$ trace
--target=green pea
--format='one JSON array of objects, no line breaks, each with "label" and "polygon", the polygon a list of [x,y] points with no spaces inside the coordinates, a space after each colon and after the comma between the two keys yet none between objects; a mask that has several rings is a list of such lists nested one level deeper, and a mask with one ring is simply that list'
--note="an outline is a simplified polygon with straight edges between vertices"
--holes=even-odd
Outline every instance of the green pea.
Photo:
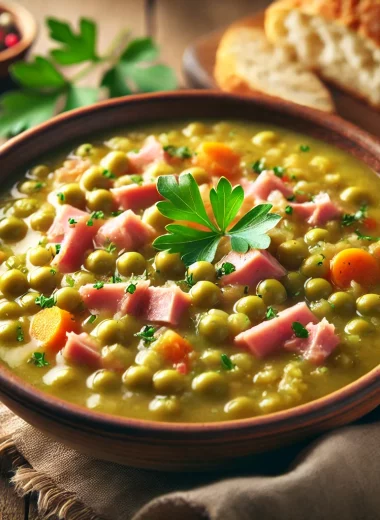
[{"label": "green pea", "polygon": [[275,279],[268,279],[263,281],[258,285],[257,290],[257,294],[262,297],[262,299],[266,305],[281,304],[285,302],[287,298],[287,293],[285,288],[282,283]]},{"label": "green pea", "polygon": [[367,321],[362,318],[355,318],[348,322],[345,328],[346,333],[351,335],[364,336],[375,332],[375,328],[372,323]]},{"label": "green pea", "polygon": [[107,251],[98,249],[90,253],[86,259],[84,263],[85,267],[90,271],[98,275],[105,275],[113,273],[115,270],[116,261],[114,255]]},{"label": "green pea", "polygon": [[29,180],[22,182],[19,186],[19,191],[24,194],[30,195],[39,192],[45,188],[44,183],[39,182],[30,180]]},{"label": "green pea", "polygon": [[313,246],[320,242],[324,242],[328,241],[329,235],[328,231],[326,229],[318,228],[313,228],[306,233],[304,237],[305,242],[309,246]]},{"label": "green pea", "polygon": [[370,294],[366,294],[358,298],[356,302],[356,307],[359,313],[364,316],[380,316],[380,295],[376,294]]},{"label": "green pea", "polygon": [[87,169],[83,174],[80,181],[80,185],[84,190],[91,191],[95,189],[106,189],[110,187],[112,183],[110,179],[103,173],[105,169],[99,166],[94,165]]},{"label": "green pea", "polygon": [[30,263],[35,266],[43,266],[50,263],[53,257],[52,253],[50,250],[45,248],[41,246],[36,246],[38,247],[32,248],[28,251],[28,258]]},{"label": "green pea", "polygon": [[209,369],[217,370],[220,369],[221,365],[221,358],[222,352],[219,350],[212,349],[208,349],[203,352],[203,353],[200,358],[203,364]]},{"label": "green pea", "polygon": [[11,320],[7,320],[0,323],[0,340],[3,344],[10,343],[14,344],[19,343],[18,338],[20,338],[20,332],[24,333],[24,330],[21,321]]},{"label": "green pea", "polygon": [[263,300],[258,296],[251,296],[251,295],[242,298],[236,302],[234,309],[235,312],[242,313],[248,316],[248,317],[254,324],[264,319],[266,312],[266,306]]},{"label": "green pea", "polygon": [[61,389],[61,388],[72,387],[73,384],[78,382],[79,378],[79,375],[76,369],[73,367],[64,366],[66,367],[56,367],[51,370],[44,376],[43,381],[46,385]]},{"label": "green pea", "polygon": [[30,174],[33,177],[41,179],[46,178],[49,174],[51,170],[50,169],[48,166],[41,164],[42,165],[38,165],[31,169]]},{"label": "green pea", "polygon": [[30,272],[28,276],[29,282],[32,288],[44,294],[51,294],[55,288],[59,285],[61,277],[55,268],[44,266],[45,267],[40,267]]},{"label": "green pea", "polygon": [[93,148],[92,144],[88,143],[83,143],[85,144],[82,144],[76,149],[75,154],[76,156],[81,157],[87,157],[91,155],[93,150]]},{"label": "green pea", "polygon": [[0,290],[5,296],[10,298],[19,296],[25,293],[29,288],[28,281],[26,275],[17,269],[12,269],[8,271],[1,275],[0,280]]},{"label": "green pea", "polygon": [[247,292],[248,287],[243,285],[227,285],[222,288],[222,295],[223,305],[228,308],[233,307],[237,301],[243,297]]},{"label": "green pea", "polygon": [[134,391],[138,391],[149,390],[152,385],[153,374],[151,370],[144,366],[131,366],[124,373],[122,377],[122,381],[125,386],[130,390]]},{"label": "green pea", "polygon": [[26,198],[22,199],[19,199],[14,202],[13,207],[13,214],[17,217],[21,218],[25,218],[29,216],[34,213],[38,209],[40,204],[36,199],[30,198]]},{"label": "green pea", "polygon": [[209,281],[200,281],[195,284],[191,289],[190,293],[192,300],[193,305],[197,307],[204,308],[208,308],[216,306],[220,302],[221,298],[221,292],[219,288],[213,283]]},{"label": "green pea", "polygon": [[64,287],[55,292],[55,297],[57,306],[69,312],[74,313],[81,309],[83,305],[82,299],[77,289],[69,287]]},{"label": "green pea", "polygon": [[105,346],[102,349],[101,353],[104,366],[112,368],[116,368],[125,370],[133,364],[134,360],[134,354],[131,350],[120,344],[116,342],[116,344]]},{"label": "green pea", "polygon": [[243,313],[236,313],[228,316],[228,324],[229,334],[231,337],[235,337],[240,333],[250,328],[251,326],[251,322],[247,315]]},{"label": "green pea", "polygon": [[155,257],[155,267],[157,272],[166,277],[179,276],[184,276],[185,270],[185,266],[180,257],[179,253],[170,253],[167,251],[162,251],[157,253]]},{"label": "green pea", "polygon": [[87,193],[87,204],[88,208],[92,211],[102,211],[106,213],[109,213],[115,209],[116,205],[115,201],[111,192],[104,189],[97,189]]},{"label": "green pea", "polygon": [[108,170],[114,174],[114,175],[119,176],[126,173],[128,169],[129,164],[128,159],[125,153],[119,150],[110,152],[102,159],[100,164],[103,168]]},{"label": "green pea", "polygon": [[172,369],[167,369],[165,370],[161,370],[155,373],[153,377],[153,384],[156,391],[157,392],[162,395],[170,395],[180,393],[184,390],[185,384],[185,377],[176,370]]},{"label": "green pea", "polygon": [[28,228],[27,224],[22,220],[14,216],[4,217],[0,222],[0,238],[6,241],[10,241],[14,242],[23,239],[26,235]]},{"label": "green pea", "polygon": [[139,351],[136,357],[136,363],[140,365],[146,366],[154,372],[156,372],[162,368],[165,363],[165,361],[159,353],[152,349],[146,350]]},{"label": "green pea", "polygon": [[136,252],[125,252],[118,258],[116,263],[119,273],[124,276],[140,275],[144,273],[146,269],[146,261],[144,257],[140,253]]},{"label": "green pea", "polygon": [[120,375],[115,372],[108,369],[100,369],[93,374],[90,378],[90,385],[91,389],[97,392],[106,392],[113,391],[119,388],[121,383]]},{"label": "green pea", "polygon": [[122,176],[115,179],[114,182],[114,187],[118,187],[127,186],[135,183],[132,180],[130,175],[122,175]]},{"label": "green pea", "polygon": [[116,136],[112,138],[106,143],[109,148],[116,150],[120,150],[124,152],[126,152],[130,151],[133,147],[133,143],[130,139],[125,137]]},{"label": "green pea", "polygon": [[341,193],[340,198],[344,201],[358,206],[372,203],[372,197],[370,193],[364,188],[356,186],[347,188]]},{"label": "green pea", "polygon": [[256,404],[254,400],[250,398],[245,396],[240,396],[242,397],[237,397],[228,402],[227,403],[224,408],[225,413],[230,417],[236,419],[251,417],[258,413],[258,409]]},{"label": "green pea", "polygon": [[4,302],[0,302],[0,320],[3,320],[16,319],[20,317],[22,313],[22,309],[21,308],[17,303],[13,302],[3,301]]},{"label": "green pea", "polygon": [[282,283],[286,289],[287,293],[292,297],[302,295],[304,294],[304,285],[306,281],[306,277],[303,274],[296,271],[289,271],[282,279]]},{"label": "green pea", "polygon": [[204,168],[198,167],[193,167],[186,169],[182,172],[181,172],[180,176],[189,173],[192,175],[198,185],[206,184],[210,182],[210,176],[206,171]]},{"label": "green pea", "polygon": [[204,280],[212,282],[215,282],[216,278],[216,272],[214,266],[209,262],[203,261],[199,261],[189,266],[187,271],[188,275],[191,279],[193,283],[195,283]]},{"label": "green pea", "polygon": [[251,354],[245,353],[236,353],[231,356],[231,361],[244,372],[250,372],[252,368],[254,363],[253,361],[253,357]]},{"label": "green pea", "polygon": [[287,240],[279,245],[278,249],[276,254],[279,261],[285,268],[290,269],[297,269],[301,265],[303,261],[308,255],[308,249],[306,245],[303,240]]},{"label": "green pea", "polygon": [[[94,284],[96,280],[94,275],[92,273],[85,271],[78,271],[72,275],[68,275],[64,278],[64,282],[65,286],[70,286],[72,285],[77,289],[82,286],[88,284]],[[73,282],[74,279],[74,284]]]},{"label": "green pea", "polygon": [[345,316],[346,315],[352,315],[355,311],[355,298],[349,293],[341,291],[343,292],[335,292],[329,296],[328,301],[331,306],[336,314]]},{"label": "green pea", "polygon": [[178,398],[174,396],[166,397],[158,396],[149,403],[149,410],[156,418],[161,420],[169,418],[178,416],[181,412],[181,404]]},{"label": "green pea", "polygon": [[57,196],[58,202],[61,204],[67,204],[81,209],[85,207],[86,201],[85,193],[81,189],[79,183],[70,183],[64,185],[60,187]]},{"label": "green pea", "polygon": [[24,314],[29,315],[33,315],[41,310],[41,307],[35,303],[36,298],[40,296],[40,294],[36,292],[30,292],[21,297],[20,301],[19,299],[19,303],[21,307]]},{"label": "green pea", "polygon": [[319,278],[323,278],[327,277],[330,271],[329,262],[324,255],[320,254],[314,254],[306,258],[301,267],[301,271],[304,276],[308,277]]},{"label": "green pea", "polygon": [[142,325],[139,319],[131,315],[126,314],[119,319],[122,326],[122,334],[123,342],[128,341],[133,338],[134,334],[141,330]]},{"label": "green pea", "polygon": [[198,331],[200,335],[215,343],[225,340],[228,336],[229,331],[227,317],[214,314],[208,314],[202,317],[198,325]]},{"label": "green pea", "polygon": [[314,278],[305,283],[305,295],[309,301],[316,301],[322,299],[327,299],[333,291],[332,285],[326,280],[322,278]]},{"label": "green pea", "polygon": [[96,329],[95,333],[97,337],[103,345],[111,345],[115,343],[122,343],[124,336],[124,328],[123,323],[118,320],[112,319],[108,319],[101,322]]},{"label": "green pea", "polygon": [[213,372],[205,372],[195,377],[192,382],[192,388],[195,393],[198,394],[209,397],[223,397],[227,392],[227,381],[222,375],[217,372]]},{"label": "green pea", "polygon": [[322,299],[318,301],[312,301],[310,304],[310,308],[317,318],[321,319],[325,317],[328,319],[333,315],[333,309],[329,302],[325,299]]},{"label": "green pea", "polygon": [[160,212],[155,204],[145,210],[142,217],[143,222],[151,226],[155,229],[160,231],[164,230],[166,225],[170,224],[172,221],[160,213]]},{"label": "green pea", "polygon": [[40,210],[32,215],[30,219],[30,224],[33,230],[37,231],[46,232],[51,226],[54,220],[55,216],[54,212],[48,212]]}]

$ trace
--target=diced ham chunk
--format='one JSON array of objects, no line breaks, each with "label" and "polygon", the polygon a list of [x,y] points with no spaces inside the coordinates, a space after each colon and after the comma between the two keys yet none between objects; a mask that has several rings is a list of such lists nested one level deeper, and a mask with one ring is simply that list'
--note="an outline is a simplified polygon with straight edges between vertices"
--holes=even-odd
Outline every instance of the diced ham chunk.
[{"label": "diced ham chunk", "polygon": [[260,281],[267,278],[272,278],[279,279],[285,275],[286,271],[280,263],[269,253],[263,250],[253,250],[253,249],[243,254],[232,251],[222,258],[216,266],[221,267],[223,263],[229,262],[234,265],[235,269],[233,273],[224,276],[219,280],[222,285],[236,284],[245,285],[253,287]]},{"label": "diced ham chunk", "polygon": [[140,185],[136,184],[132,184],[111,189],[114,198],[119,208],[135,210],[144,209],[151,206],[163,198],[161,196],[157,191],[156,182],[150,182]]},{"label": "diced ham chunk", "polygon": [[313,201],[301,203],[292,203],[288,204],[293,208],[293,214],[307,221],[311,225],[323,225],[328,221],[338,217],[342,211],[332,202],[328,194],[322,192],[315,196]]},{"label": "diced ham chunk", "polygon": [[257,178],[254,182],[244,183],[243,187],[245,192],[245,197],[253,197],[260,200],[267,200],[271,192],[276,190],[281,192],[284,196],[286,198],[292,195],[293,191],[291,187],[286,184],[283,180],[274,174],[273,170],[264,170]]},{"label": "diced ham chunk", "polygon": [[79,218],[74,225],[70,226],[65,233],[61,246],[60,252],[55,256],[51,264],[58,267],[61,273],[69,273],[80,269],[83,263],[86,251],[93,248],[93,242],[98,229],[99,222],[95,220],[93,222],[93,226],[87,226],[88,216],[86,213],[86,217]]},{"label": "diced ham chunk", "polygon": [[93,284],[87,284],[80,287],[79,292],[86,308],[93,314],[97,314],[103,311],[108,311],[113,314],[117,312],[122,301],[126,294],[126,290],[130,283],[110,283],[108,284],[104,284],[101,289],[96,289]]},{"label": "diced ham chunk", "polygon": [[71,227],[69,223],[69,219],[72,218],[76,219],[82,217],[86,217],[90,218],[89,214],[71,205],[66,204],[59,207],[58,213],[55,218],[52,224],[47,233],[47,237],[49,241],[58,243],[62,242],[63,238],[66,233]]},{"label": "diced ham chunk", "polygon": [[309,334],[308,338],[299,338],[295,336],[286,341],[284,344],[284,349],[294,352],[301,353],[304,358],[317,365],[321,365],[324,361],[332,352],[340,342],[339,338],[335,333],[335,326],[327,321],[324,317],[321,322],[314,324],[312,322],[305,326]]},{"label": "diced ham chunk", "polygon": [[86,333],[77,334],[73,332],[69,332],[67,335],[67,340],[62,352],[65,359],[75,365],[84,365],[90,368],[96,369],[102,367],[102,359],[99,346],[95,339]]},{"label": "diced ham chunk", "polygon": [[57,170],[55,174],[56,180],[60,183],[70,183],[78,181],[83,173],[91,166],[91,162],[87,159],[76,158],[72,159],[69,159],[64,162],[62,167]]},{"label": "diced ham chunk", "polygon": [[166,156],[162,145],[157,138],[151,135],[146,139],[142,148],[137,152],[129,152],[127,155],[131,168],[136,172],[141,172],[149,165],[153,162],[158,161],[164,161]]},{"label": "diced ham chunk", "polygon": [[263,322],[237,335],[235,339],[235,343],[240,346],[247,348],[257,357],[262,358],[267,356],[278,350],[284,345],[285,341],[291,338],[293,334],[292,325],[294,322],[298,322],[305,326],[310,323],[315,323],[318,321],[314,315],[307,306],[304,301],[295,305],[280,312],[277,317]]},{"label": "diced ham chunk", "polygon": [[130,314],[138,317],[139,316],[143,315],[148,305],[148,298],[149,300],[148,289],[150,284],[150,280],[144,280],[136,282],[136,288],[133,294],[129,293],[125,293],[124,299],[120,302],[119,311],[120,315]]},{"label": "diced ham chunk", "polygon": [[153,228],[142,221],[140,217],[131,210],[127,210],[116,217],[108,220],[101,226],[96,236],[95,241],[96,245],[101,247],[110,242],[113,242],[117,247],[131,251],[139,248],[148,242],[153,238],[155,232]]}]

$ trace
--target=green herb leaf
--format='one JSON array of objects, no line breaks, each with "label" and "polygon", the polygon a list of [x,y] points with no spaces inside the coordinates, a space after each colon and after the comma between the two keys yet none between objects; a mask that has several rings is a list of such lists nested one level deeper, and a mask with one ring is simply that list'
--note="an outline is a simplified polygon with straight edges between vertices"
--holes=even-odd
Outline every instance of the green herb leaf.
[{"label": "green herb leaf", "polygon": [[40,56],[35,56],[34,61],[29,62],[19,61],[13,64],[10,68],[12,77],[22,86],[26,88],[40,90],[57,90],[65,87],[67,83],[64,77],[55,67],[50,61]]},{"label": "green herb leaf", "polygon": [[193,278],[193,273],[189,274],[188,271],[186,271],[184,283],[185,282],[190,288],[194,286],[196,282],[195,282]]},{"label": "green herb leaf", "polygon": [[232,189],[231,183],[226,178],[222,177],[218,183],[216,188],[212,188],[210,191],[210,200],[215,218],[217,223],[223,232],[227,229],[228,226],[236,216],[242,205],[244,200],[244,190],[239,184]]},{"label": "green herb leaf", "polygon": [[35,303],[41,307],[41,309],[48,308],[50,308],[56,305],[56,301],[54,295],[50,296],[51,297],[46,297],[42,295],[37,297],[36,296]]},{"label": "green herb leaf", "polygon": [[104,212],[102,211],[93,211],[91,215],[89,220],[86,222],[86,226],[93,226],[93,219],[97,220],[99,219],[103,219],[104,217]]},{"label": "green herb leaf", "polygon": [[93,288],[97,289],[98,290],[102,289],[104,287],[104,283],[100,281],[96,282],[93,286]]},{"label": "green herb leaf", "polygon": [[61,249],[61,244],[55,244],[56,255],[57,254],[59,254]]},{"label": "green herb leaf", "polygon": [[86,18],[81,18],[79,24],[79,31],[76,35],[68,23],[52,18],[47,18],[47,24],[50,30],[50,37],[55,41],[63,44],[61,48],[52,50],[50,53],[57,63],[61,65],[70,65],[88,61],[98,61],[99,59],[96,53],[96,42],[97,34],[96,25],[93,21]]},{"label": "green herb leaf", "polygon": [[112,253],[116,251],[117,250],[117,246],[112,242],[110,242],[105,248],[106,251]]},{"label": "green herb leaf", "polygon": [[308,145],[301,144],[299,149],[300,149],[301,152],[306,152],[310,151],[310,146]]},{"label": "green herb leaf", "polygon": [[132,174],[134,175],[130,175],[130,179],[131,179],[133,183],[141,185],[143,181],[143,176],[138,174]]},{"label": "green herb leaf", "polygon": [[278,312],[271,306],[269,306],[266,313],[266,320],[270,320],[276,318],[278,316]]},{"label": "green herb leaf", "polygon": [[163,150],[168,153],[171,157],[176,157],[182,159],[186,159],[190,158],[194,155],[193,154],[187,146],[183,146],[177,147],[173,145],[168,145],[163,147]]},{"label": "green herb leaf", "polygon": [[103,176],[109,179],[113,179],[117,176],[110,171],[106,169],[105,169],[102,173]]},{"label": "green herb leaf", "polygon": [[262,159],[255,161],[252,165],[252,169],[254,172],[259,174],[266,169],[265,163],[265,159],[263,157]]},{"label": "green herb leaf", "polygon": [[97,319],[97,315],[91,315],[88,320],[88,323],[92,324]]},{"label": "green herb leaf", "polygon": [[53,268],[51,268],[50,271],[51,274],[54,275],[57,273],[57,270]]},{"label": "green herb leaf", "polygon": [[296,198],[296,197],[294,194],[292,195],[288,197],[287,196],[287,200],[291,202],[295,200]]},{"label": "green herb leaf", "polygon": [[56,194],[60,201],[63,201],[61,202],[65,201],[65,195],[61,192],[59,192]]},{"label": "green herb leaf", "polygon": [[119,214],[123,213],[124,210],[119,210],[111,212],[111,216],[115,217],[121,215]]},{"label": "green herb leaf", "polygon": [[119,273],[114,273],[116,274],[113,274],[110,281],[112,282],[110,283],[118,283],[122,282],[122,278],[117,274]]},{"label": "green herb leaf", "polygon": [[217,269],[217,277],[220,278],[225,275],[231,274],[232,273],[236,271],[236,267],[231,263],[229,262],[225,262],[223,263],[222,263],[221,267]]},{"label": "green herb leaf", "polygon": [[17,327],[17,341],[19,342],[23,342],[24,340],[24,334],[23,329],[21,325],[20,325],[18,326]]},{"label": "green herb leaf", "polygon": [[359,239],[363,240],[372,241],[376,241],[374,242],[380,241],[380,237],[376,237],[368,235],[365,235],[361,233],[359,229],[356,229],[355,232]]},{"label": "green herb leaf", "polygon": [[69,218],[68,221],[70,225],[71,226],[75,226],[76,223],[77,225],[77,221],[73,218]]},{"label": "green herb leaf", "polygon": [[94,87],[78,87],[74,85],[70,85],[68,89],[65,104],[63,111],[67,111],[86,106],[96,103],[98,100],[100,92],[98,88]]},{"label": "green herb leaf", "polygon": [[130,294],[134,294],[135,290],[136,292],[137,284],[132,283],[131,282],[125,290],[125,292]]},{"label": "green herb leaf", "polygon": [[45,366],[49,366],[49,362],[45,359],[45,353],[43,352],[34,352],[28,362],[32,363],[37,367],[41,368]]},{"label": "green herb leaf", "polygon": [[280,166],[276,166],[272,168],[274,169],[273,170],[274,174],[280,178],[282,178],[284,173],[285,173],[285,168],[284,168]]},{"label": "green herb leaf", "polygon": [[292,215],[293,211],[293,208],[292,207],[288,205],[287,207],[286,205],[285,212],[287,214]]},{"label": "green herb leaf", "polygon": [[292,329],[295,334],[296,337],[301,338],[307,338],[309,337],[309,333],[305,327],[299,322],[296,321],[292,323]]},{"label": "green herb leaf", "polygon": [[143,330],[139,332],[134,334],[134,336],[139,338],[143,340],[144,343],[150,343],[154,341],[155,341],[155,339],[154,335],[156,331],[156,328],[152,326],[146,325],[143,329]]},{"label": "green herb leaf", "polygon": [[368,207],[367,205],[362,205],[358,211],[353,214],[344,214],[342,217],[341,222],[342,226],[347,227],[355,223],[359,223],[362,222],[367,215],[367,211]]},{"label": "green herb leaf", "polygon": [[230,357],[225,354],[221,354],[220,359],[221,357],[221,364],[223,369],[229,371],[234,369],[236,365],[231,361]]},{"label": "green herb leaf", "polygon": [[72,276],[68,275],[66,275],[65,278],[65,280],[69,287],[74,287],[75,283],[75,281]]}]

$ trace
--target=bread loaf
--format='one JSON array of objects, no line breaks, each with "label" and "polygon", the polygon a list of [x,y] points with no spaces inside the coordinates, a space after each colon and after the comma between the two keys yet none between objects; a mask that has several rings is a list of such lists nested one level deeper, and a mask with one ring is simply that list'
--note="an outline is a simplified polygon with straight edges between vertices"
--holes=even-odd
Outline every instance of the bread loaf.
[{"label": "bread loaf", "polygon": [[335,84],[341,88],[365,100],[376,108],[380,108],[380,0],[278,0],[268,7],[265,16],[265,33],[270,42],[285,49],[305,67],[315,71],[323,78]]},{"label": "bread loaf", "polygon": [[251,26],[241,26],[237,25],[228,29],[222,38],[217,51],[215,68],[214,73],[217,84],[225,91],[241,94],[251,94],[257,91],[328,112],[334,111],[334,106],[330,95],[328,91],[315,74],[296,62],[286,48],[277,48],[270,44],[266,38],[263,29]]}]

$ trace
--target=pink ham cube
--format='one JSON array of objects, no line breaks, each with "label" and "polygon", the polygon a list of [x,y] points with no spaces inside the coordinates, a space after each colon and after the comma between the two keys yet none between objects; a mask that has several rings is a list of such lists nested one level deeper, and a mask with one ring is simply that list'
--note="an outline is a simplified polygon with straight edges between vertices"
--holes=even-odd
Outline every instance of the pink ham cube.
[{"label": "pink ham cube", "polygon": [[87,159],[74,158],[66,160],[63,164],[63,167],[57,169],[55,175],[58,182],[63,183],[72,183],[78,181],[82,175],[91,165],[91,161]]},{"label": "pink ham cube", "polygon": [[313,201],[301,203],[293,203],[289,204],[293,209],[293,214],[305,220],[311,225],[317,226],[318,225],[323,225],[327,222],[340,216],[341,211],[331,200],[328,194],[322,192],[315,196]]},{"label": "pink ham cube", "polygon": [[127,155],[131,167],[134,171],[139,173],[143,171],[148,166],[152,163],[158,161],[164,161],[166,155],[163,149],[162,145],[157,139],[157,138],[151,135],[146,139],[142,148],[137,152],[129,152]]},{"label": "pink ham cube", "polygon": [[280,263],[269,253],[263,250],[256,250],[252,249],[245,253],[239,253],[232,251],[220,260],[216,267],[221,267],[223,263],[227,262],[233,264],[235,268],[235,272],[221,277],[220,282],[223,285],[235,284],[246,285],[253,287],[259,282],[264,279],[269,278],[279,279],[285,275],[286,271]]},{"label": "pink ham cube", "polygon": [[156,182],[150,182],[141,185],[133,184],[111,189],[111,191],[118,206],[123,209],[129,209],[133,210],[146,209],[162,199],[161,195],[157,192]]},{"label": "pink ham cube", "polygon": [[130,251],[138,249],[152,239],[155,233],[154,229],[150,226],[142,221],[140,217],[131,210],[127,210],[116,217],[108,220],[101,226],[96,236],[95,241],[96,245],[102,247],[108,243],[113,242],[118,248]]},{"label": "pink ham cube", "polygon": [[80,287],[79,292],[86,308],[93,314],[97,314],[103,311],[107,311],[110,313],[115,314],[118,310],[121,303],[126,294],[126,290],[130,283],[110,283],[108,284],[104,284],[102,288],[98,289],[92,284],[87,284]]},{"label": "pink ham cube", "polygon": [[276,190],[281,192],[284,196],[286,198],[292,195],[293,191],[291,187],[284,182],[277,176],[276,176],[272,170],[264,170],[257,178],[254,182],[245,182],[243,187],[245,192],[245,197],[252,197],[256,199],[263,200],[267,200],[270,193]]},{"label": "pink ham cube", "polygon": [[102,359],[99,346],[96,340],[86,333],[77,334],[73,332],[69,332],[67,335],[67,340],[62,352],[65,359],[74,365],[86,366],[93,369],[97,369],[102,367]]},{"label": "pink ham cube", "polygon": [[322,321],[316,324],[312,322],[305,326],[309,334],[308,338],[299,338],[295,336],[286,341],[284,344],[284,349],[294,352],[301,353],[304,358],[317,365],[321,365],[332,352],[340,342],[339,338],[335,333],[335,326],[329,323],[325,317]]},{"label": "pink ham cube", "polygon": [[183,315],[188,309],[191,303],[191,299],[190,295],[184,292],[178,286],[173,286],[169,287],[150,287],[148,290],[148,305],[143,314],[146,321],[167,324],[174,326],[178,325]]},{"label": "pink ham cube", "polygon": [[135,282],[136,288],[134,292],[130,293],[126,292],[123,299],[120,303],[119,308],[119,316],[122,316],[126,314],[130,314],[139,317],[144,317],[144,314],[148,306],[148,302],[149,298],[148,289],[150,284],[150,280],[144,280]]},{"label": "pink ham cube", "polygon": [[317,319],[307,306],[304,301],[280,312],[277,317],[263,322],[237,335],[234,342],[239,346],[247,348],[256,356],[260,358],[266,357],[280,349],[284,344],[288,340],[293,336],[292,323],[298,322],[305,326],[310,323],[317,323]]},{"label": "pink ham cube", "polygon": [[52,224],[47,233],[47,237],[49,241],[58,243],[62,242],[65,234],[71,227],[69,223],[69,219],[73,218],[76,220],[81,217],[85,217],[90,218],[89,214],[77,208],[67,204],[66,204],[59,207],[58,212]]}]

